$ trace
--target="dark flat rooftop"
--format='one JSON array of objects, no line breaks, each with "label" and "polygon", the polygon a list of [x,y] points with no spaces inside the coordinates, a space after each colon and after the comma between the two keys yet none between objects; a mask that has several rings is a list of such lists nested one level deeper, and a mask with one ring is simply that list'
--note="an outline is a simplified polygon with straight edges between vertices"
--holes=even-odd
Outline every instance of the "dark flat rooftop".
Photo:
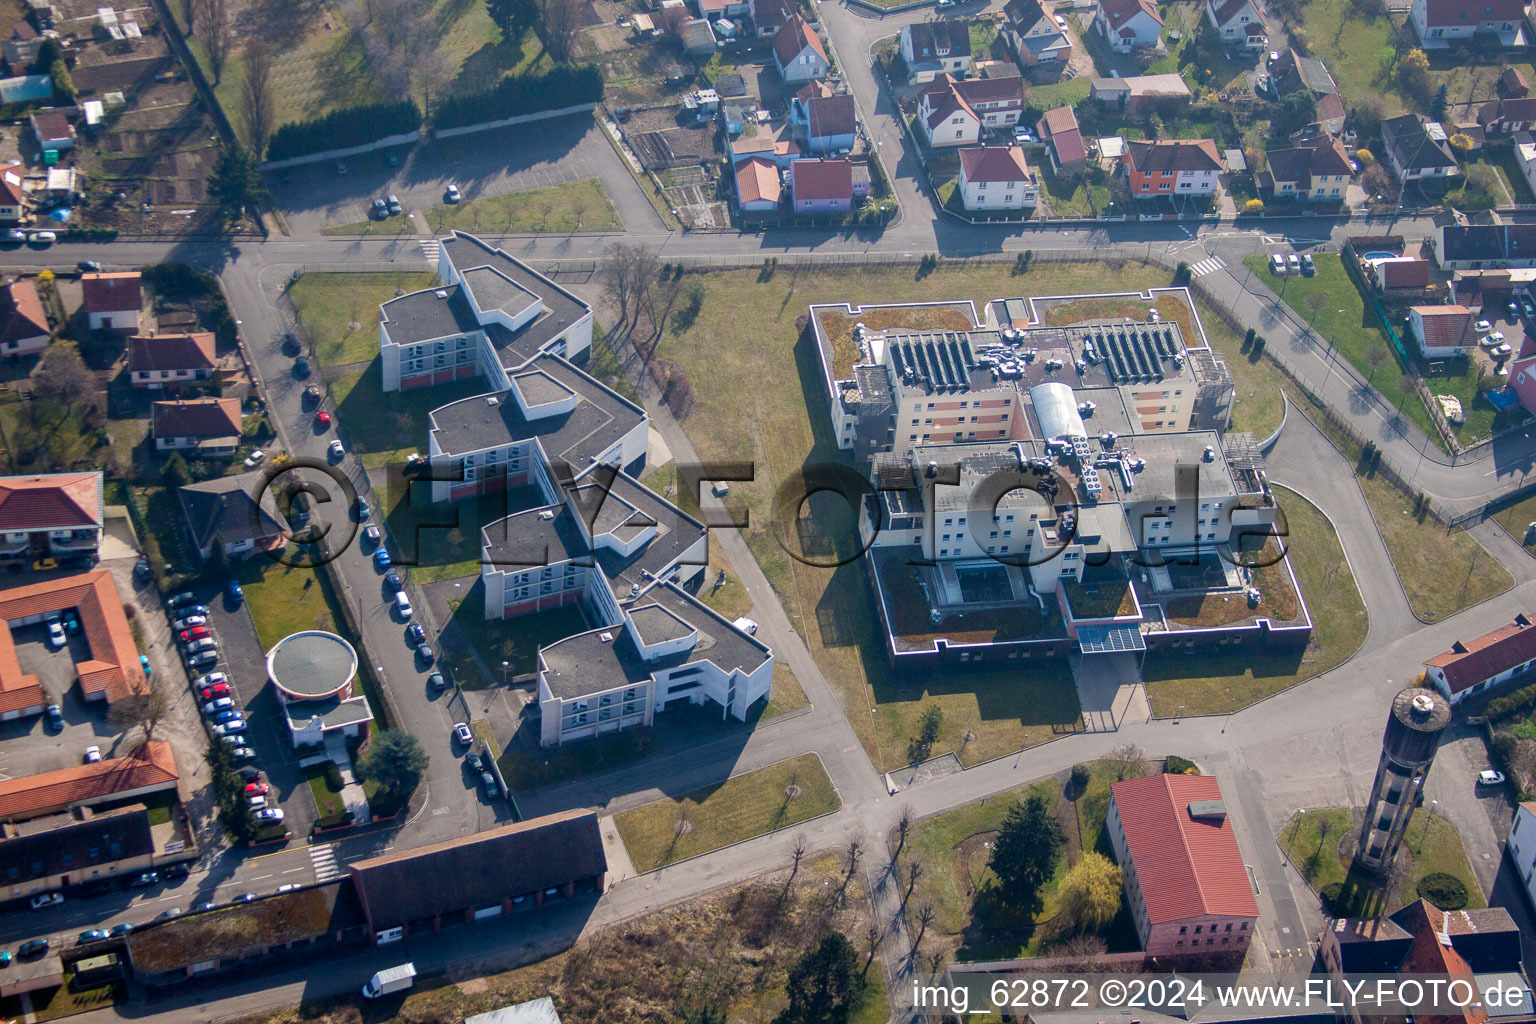
[{"label": "dark flat rooftop", "polygon": [[463,284],[473,295],[476,305],[484,312],[499,310],[515,318],[542,302],[539,295],[514,281],[501,270],[487,266],[471,269],[462,274]]},{"label": "dark flat rooftop", "polygon": [[398,344],[409,344],[476,332],[482,329],[460,287],[449,286],[410,293],[383,303],[381,309],[390,339]]},{"label": "dark flat rooftop", "polygon": [[466,278],[478,267],[489,267],[528,292],[539,296],[546,312],[515,333],[493,324],[486,328],[489,339],[498,352],[502,365],[508,369],[521,366],[540,352],[558,336],[591,311],[587,304],[501,250],[486,244],[470,235],[457,231],[442,243],[442,249],[459,275]]},{"label": "dark flat rooftop", "polygon": [[607,551],[598,552],[598,564],[613,583],[621,603],[626,596],[619,584],[645,584],[650,576],[662,573],[705,534],[705,526],[628,475],[618,474],[612,479],[606,496],[601,493],[599,482],[584,483],[576,489],[577,501],[595,537],[608,532],[627,540],[654,522],[658,534],[638,552],[625,559]]},{"label": "dark flat rooftop", "polygon": [[531,420],[524,416],[511,394],[506,392],[471,397],[439,407],[430,414],[432,434],[442,451],[455,455],[517,443],[537,436],[549,461],[566,461],[578,472],[646,419],[642,410],[559,357],[547,354],[538,356],[531,365],[531,374],[518,375],[517,386],[533,398],[532,405],[546,404],[556,396],[574,393],[580,398],[574,411]]},{"label": "dark flat rooftop", "polygon": [[549,565],[569,559],[588,565],[592,564],[591,554],[582,538],[579,528],[564,505],[557,504],[525,510],[486,525],[482,530],[482,554],[486,561],[506,571],[516,571],[521,568]]}]

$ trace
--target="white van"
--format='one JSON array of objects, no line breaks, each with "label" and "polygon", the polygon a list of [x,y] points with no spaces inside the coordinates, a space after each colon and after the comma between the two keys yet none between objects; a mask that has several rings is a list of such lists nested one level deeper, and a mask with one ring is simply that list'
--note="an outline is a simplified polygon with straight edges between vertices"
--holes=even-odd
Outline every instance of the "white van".
[{"label": "white van", "polygon": [[403,590],[394,594],[396,607],[402,620],[410,620],[413,614],[413,610],[408,596]]}]

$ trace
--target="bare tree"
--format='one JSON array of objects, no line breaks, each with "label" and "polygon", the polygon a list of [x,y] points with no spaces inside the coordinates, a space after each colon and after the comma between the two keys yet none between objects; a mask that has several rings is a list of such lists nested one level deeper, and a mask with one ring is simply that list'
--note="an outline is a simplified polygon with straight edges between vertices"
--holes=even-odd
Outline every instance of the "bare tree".
[{"label": "bare tree", "polygon": [[864,936],[864,940],[867,952],[867,956],[863,971],[866,976],[869,969],[878,951],[882,936],[882,930],[873,923],[867,927]]},{"label": "bare tree", "polygon": [[200,33],[216,85],[220,82],[233,46],[233,33],[228,0],[193,0],[198,10],[194,21],[200,24]]},{"label": "bare tree", "polygon": [[93,413],[99,410],[102,397],[96,376],[86,365],[75,344],[56,344],[49,347],[46,355],[32,371],[33,389],[33,414],[38,413],[38,403],[49,405],[56,404]]},{"label": "bare tree", "polygon": [[1135,744],[1128,744],[1114,749],[1107,753],[1104,759],[1115,776],[1117,782],[1141,777],[1146,774],[1145,753]]},{"label": "bare tree", "polygon": [[908,881],[905,895],[903,898],[903,902],[910,897],[923,873],[923,865],[919,860],[913,859],[908,863]]},{"label": "bare tree", "polygon": [[651,292],[658,275],[659,263],[655,254],[647,246],[615,243],[607,248],[606,259],[601,275],[604,292],[618,308],[620,318],[615,333],[626,334],[633,331],[643,311],[651,305]]},{"label": "bare tree", "polygon": [[579,0],[539,0],[540,19],[544,46],[557,61],[565,62],[571,59],[580,33],[582,6]]},{"label": "bare tree", "polygon": [[276,106],[271,84],[271,58],[262,39],[252,39],[246,49],[245,72],[240,91],[240,106],[245,126],[246,140],[258,160],[262,159],[272,134],[276,129]]},{"label": "bare tree", "polygon": [[847,863],[841,886],[840,897],[845,892],[857,870],[862,853],[862,843],[857,837],[850,841],[846,851]]},{"label": "bare tree", "polygon": [[803,834],[799,834],[794,837],[791,848],[792,864],[791,880],[796,875],[802,862],[808,851],[808,838]]},{"label": "bare tree", "polygon": [[940,973],[948,959],[949,953],[948,948],[941,946],[927,953],[927,959],[928,965],[932,974],[936,975]]},{"label": "bare tree", "polygon": [[914,953],[921,944],[928,928],[932,923],[936,915],[936,911],[930,903],[925,902],[917,908],[915,917],[919,927],[918,932],[912,944]]},{"label": "bare tree", "polygon": [[913,823],[913,814],[910,805],[904,805],[897,822],[898,844],[896,854],[898,857],[904,848]]},{"label": "bare tree", "polygon": [[422,52],[417,56],[413,73],[416,86],[422,93],[424,114],[431,116],[434,100],[440,100],[453,81],[453,70],[442,51],[434,47],[421,47]]},{"label": "bare tree", "polygon": [[163,693],[157,688],[152,680],[146,680],[146,684],[142,691],[121,698],[112,704],[108,713],[109,722],[126,730],[140,729],[146,742],[153,739],[156,731],[169,713],[169,703]]},{"label": "bare tree", "polygon": [[581,227],[581,221],[588,208],[588,204],[585,198],[578,196],[573,199],[571,206],[575,221],[574,226],[574,230],[579,231]]}]

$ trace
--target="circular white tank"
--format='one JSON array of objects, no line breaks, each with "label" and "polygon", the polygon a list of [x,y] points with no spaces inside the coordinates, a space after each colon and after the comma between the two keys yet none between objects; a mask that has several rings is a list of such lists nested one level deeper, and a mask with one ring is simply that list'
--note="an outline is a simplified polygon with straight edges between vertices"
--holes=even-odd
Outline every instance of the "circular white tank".
[{"label": "circular white tank", "polygon": [[1058,382],[1047,382],[1030,389],[1029,394],[1041,427],[1043,437],[1048,440],[1072,437],[1086,437],[1087,433],[1077,407],[1072,390],[1068,385]]}]

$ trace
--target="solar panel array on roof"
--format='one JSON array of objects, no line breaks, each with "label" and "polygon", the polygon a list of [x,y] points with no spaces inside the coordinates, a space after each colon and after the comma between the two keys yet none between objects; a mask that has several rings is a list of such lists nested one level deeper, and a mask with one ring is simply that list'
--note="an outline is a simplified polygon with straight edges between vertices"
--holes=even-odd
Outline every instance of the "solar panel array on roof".
[{"label": "solar panel array on roof", "polygon": [[1163,360],[1171,360],[1177,365],[1182,362],[1183,355],[1173,327],[1166,323],[1156,322],[1132,325],[1096,325],[1084,329],[1083,340],[1107,365],[1110,378],[1115,384],[1148,383],[1164,379]]},{"label": "solar panel array on roof", "polygon": [[967,336],[952,331],[939,334],[905,336],[887,339],[896,373],[906,384],[922,383],[936,391],[962,391],[970,389],[970,373],[977,365]]},{"label": "solar panel array on roof", "polygon": [[1076,632],[1080,650],[1084,653],[1105,653],[1146,650],[1146,646],[1138,623],[1079,626]]}]

